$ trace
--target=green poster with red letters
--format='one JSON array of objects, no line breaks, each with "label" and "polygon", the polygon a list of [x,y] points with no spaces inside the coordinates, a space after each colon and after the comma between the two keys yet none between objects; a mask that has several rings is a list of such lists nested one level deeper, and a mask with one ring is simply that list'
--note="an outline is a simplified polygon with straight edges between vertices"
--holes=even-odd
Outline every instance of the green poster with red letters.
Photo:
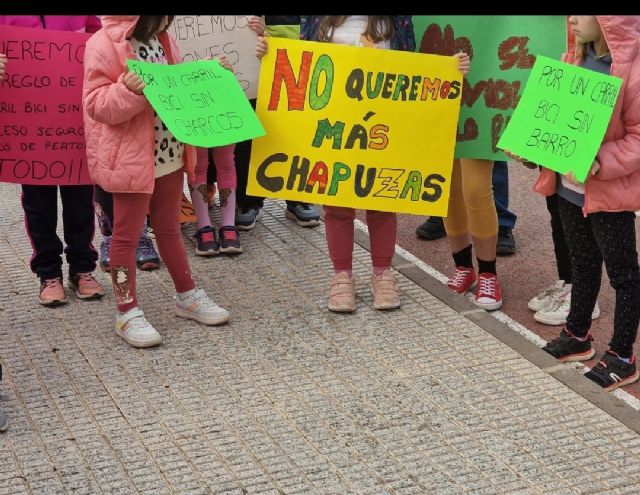
[{"label": "green poster with red letters", "polygon": [[487,16],[412,16],[416,41],[416,51],[444,55],[466,52],[471,56],[471,70],[463,83],[462,101],[457,133],[456,157],[501,160],[506,156],[496,147],[502,131],[503,132],[520,97],[537,55],[542,55],[559,60],[566,47],[566,16],[491,15]]}]

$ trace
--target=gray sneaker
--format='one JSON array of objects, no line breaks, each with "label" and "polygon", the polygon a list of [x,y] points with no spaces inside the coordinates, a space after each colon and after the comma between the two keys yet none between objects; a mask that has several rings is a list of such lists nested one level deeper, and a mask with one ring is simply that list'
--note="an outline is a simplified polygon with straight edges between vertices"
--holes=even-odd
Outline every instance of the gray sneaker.
[{"label": "gray sneaker", "polygon": [[235,223],[237,230],[241,231],[245,231],[252,230],[255,226],[257,220],[258,220],[261,211],[260,208],[237,208],[235,215]]},{"label": "gray sneaker", "polygon": [[320,215],[313,205],[306,203],[287,203],[287,209],[285,212],[285,216],[290,219],[295,221],[299,226],[306,227],[314,227],[320,225]]}]

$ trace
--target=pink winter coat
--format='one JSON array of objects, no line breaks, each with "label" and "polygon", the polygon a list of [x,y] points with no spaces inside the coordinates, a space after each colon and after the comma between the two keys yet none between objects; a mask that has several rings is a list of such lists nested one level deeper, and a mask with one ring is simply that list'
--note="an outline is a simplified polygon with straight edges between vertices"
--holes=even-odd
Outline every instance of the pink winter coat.
[{"label": "pink winter coat", "polygon": [[99,19],[95,16],[81,16],[47,15],[43,16],[35,15],[0,15],[0,25],[9,25],[21,27],[40,28],[51,30],[69,31],[94,33],[100,29],[101,25]]},{"label": "pink winter coat", "polygon": [[[611,212],[640,210],[640,56],[639,52],[640,16],[596,16],[612,56],[611,75],[622,79],[622,86],[605,136],[597,155],[601,167],[599,173],[588,178],[585,184],[585,198],[583,210],[584,215],[601,211]],[[533,190],[547,196],[553,195],[556,191],[556,172],[543,168]],[[568,36],[568,52],[562,57],[565,62],[578,64],[574,54],[574,36]]]},{"label": "pink winter coat", "polygon": [[[131,36],[139,16],[102,16],[102,28],[87,41],[84,62],[83,102],[85,132],[89,173],[93,181],[109,192],[128,193],[152,193],[154,189],[154,171],[155,121],[154,112],[146,97],[129,91],[123,82],[127,59],[135,59],[133,47],[127,38]],[[167,55],[168,64],[173,64],[180,59],[174,39],[165,31],[157,36]],[[185,144],[183,158],[190,181],[194,178],[196,152],[194,147]]]}]

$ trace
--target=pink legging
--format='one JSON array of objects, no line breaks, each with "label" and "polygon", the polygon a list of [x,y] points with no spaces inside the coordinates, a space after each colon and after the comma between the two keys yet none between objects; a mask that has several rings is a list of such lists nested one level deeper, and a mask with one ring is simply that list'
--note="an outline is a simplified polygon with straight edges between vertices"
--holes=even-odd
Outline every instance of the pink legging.
[{"label": "pink legging", "polygon": [[[237,180],[234,156],[235,144],[228,145],[211,148],[214,162],[216,169],[216,179],[219,189],[236,189]],[[207,184],[207,171],[209,162],[208,155],[209,148],[197,147],[197,163],[195,171],[196,176],[194,185]]]},{"label": "pink legging", "polygon": [[180,231],[179,215],[183,186],[183,171],[179,170],[156,179],[153,194],[135,193],[113,193],[114,223],[110,254],[113,285],[117,305],[120,312],[125,312],[137,306],[136,289],[136,251],[139,241],[140,233],[147,211],[149,211],[160,254],[167,267],[178,293],[189,291],[195,287]]},{"label": "pink legging", "polygon": [[[354,229],[355,209],[343,207],[328,206],[324,205],[324,214],[326,235],[329,252],[335,271],[351,270],[354,240]],[[397,217],[395,213],[366,210],[366,220],[369,231],[372,265],[376,268],[389,268],[395,251],[397,228]]]}]

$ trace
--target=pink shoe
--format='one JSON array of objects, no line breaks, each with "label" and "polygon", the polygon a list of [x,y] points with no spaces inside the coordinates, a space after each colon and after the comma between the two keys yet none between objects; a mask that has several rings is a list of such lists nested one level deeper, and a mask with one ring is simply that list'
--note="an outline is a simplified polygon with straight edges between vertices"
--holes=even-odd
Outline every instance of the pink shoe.
[{"label": "pink shoe", "polygon": [[375,309],[384,310],[399,308],[400,306],[399,290],[393,273],[390,269],[386,269],[381,275],[372,274],[372,283],[373,305]]},{"label": "pink shoe", "polygon": [[328,309],[334,312],[352,312],[356,310],[355,295],[355,279],[346,272],[340,272],[331,279],[330,286],[330,294],[329,298]]},{"label": "pink shoe", "polygon": [[104,296],[104,291],[100,283],[96,280],[91,272],[86,272],[84,273],[78,273],[74,276],[70,278],[68,284],[70,288],[76,292],[76,296],[80,299],[85,299],[83,300],[99,298]]},{"label": "pink shoe", "polygon": [[68,303],[61,277],[54,277],[56,278],[46,279],[41,282],[39,297],[40,304],[47,306],[52,306]]},{"label": "pink shoe", "polygon": [[448,287],[458,293],[463,294],[472,288],[476,281],[475,269],[460,266],[456,266],[456,269],[452,277],[448,280],[447,285]]}]

